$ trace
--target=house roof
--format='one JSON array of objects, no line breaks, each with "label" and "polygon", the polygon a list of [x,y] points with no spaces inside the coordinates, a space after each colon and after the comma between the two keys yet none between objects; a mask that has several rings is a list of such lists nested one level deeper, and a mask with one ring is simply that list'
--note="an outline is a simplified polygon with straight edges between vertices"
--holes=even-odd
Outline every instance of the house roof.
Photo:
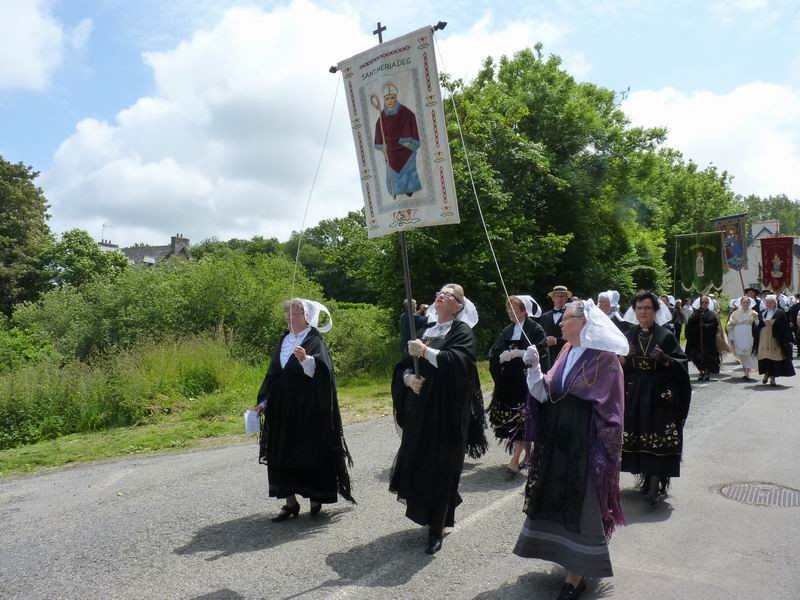
[{"label": "house roof", "polygon": [[758,239],[764,235],[771,237],[775,235],[775,232],[768,227],[764,226],[753,236],[753,240]]},{"label": "house roof", "polygon": [[136,263],[145,262],[151,264],[157,263],[171,255],[172,248],[169,244],[164,246],[139,246],[120,249],[121,251],[131,262]]}]

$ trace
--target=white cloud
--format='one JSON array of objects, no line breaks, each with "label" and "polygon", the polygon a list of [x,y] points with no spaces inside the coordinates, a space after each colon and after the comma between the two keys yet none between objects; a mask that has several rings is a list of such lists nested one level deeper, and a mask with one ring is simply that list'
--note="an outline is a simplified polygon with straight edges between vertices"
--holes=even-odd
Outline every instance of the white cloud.
[{"label": "white cloud", "polygon": [[800,91],[790,87],[759,82],[738,86],[729,93],[720,95],[705,91],[688,93],[669,88],[653,91],[646,90],[633,93],[622,106],[634,124],[645,126],[665,126],[669,129],[668,144],[702,166],[710,163],[734,175],[733,188],[736,193],[766,195],[784,193],[793,198],[800,198],[800,124]]},{"label": "white cloud", "polygon": [[565,69],[578,78],[584,78],[589,72],[589,62],[581,53],[561,47],[566,34],[563,28],[548,20],[535,21],[525,20],[512,22],[501,28],[494,28],[492,14],[487,12],[465,32],[446,36],[440,42],[444,65],[439,65],[441,70],[466,80],[473,78],[485,58],[491,54],[496,63],[502,55],[511,56],[522,49],[531,48],[538,42],[543,43],[545,54],[558,53],[562,58]]},{"label": "white cloud", "polygon": [[48,87],[53,74],[62,62],[66,53],[70,50],[78,50],[86,44],[92,28],[92,19],[84,19],[75,28],[67,29],[52,16],[49,0],[0,1],[0,76],[0,89],[20,89],[40,91]]},{"label": "white cloud", "polygon": [[[328,145],[312,201],[309,225],[363,206],[356,159],[339,75],[329,75],[328,66],[374,45],[374,37],[363,28],[355,11],[334,13],[304,0],[298,0],[269,12],[256,7],[229,8],[214,25],[198,31],[170,50],[145,53],[144,60],[153,72],[154,92],[119,112],[112,123],[85,118],[58,148],[51,168],[40,178],[51,204],[55,231],[81,226],[96,235],[104,223],[114,226],[108,233],[123,246],[137,242],[162,243],[178,231],[196,241],[212,236],[222,239],[266,235],[285,239],[293,229],[299,229],[337,85],[341,89]],[[539,40],[550,46],[562,38],[553,24],[520,23],[494,31],[487,15],[465,34],[453,35],[441,42],[445,56],[454,62],[446,67],[471,79],[486,55],[510,54]]]},{"label": "white cloud", "polygon": [[[78,123],[75,133],[61,144],[41,182],[52,204],[53,226],[58,231],[80,226],[95,232],[104,222],[113,225],[112,234],[118,243],[162,242],[178,230],[196,241],[214,235],[221,238],[261,234],[286,237],[292,229],[298,229],[340,76],[326,72],[335,59],[351,56],[372,43],[369,34],[360,31],[355,17],[326,12],[303,0],[268,13],[255,8],[229,9],[215,27],[199,31],[170,51],[146,53],[143,59],[153,70],[156,93],[119,112],[113,124],[89,118]],[[316,219],[340,215],[361,205],[360,188],[346,109],[341,95],[313,207]],[[336,41],[329,38],[330,28],[341,32]]]}]

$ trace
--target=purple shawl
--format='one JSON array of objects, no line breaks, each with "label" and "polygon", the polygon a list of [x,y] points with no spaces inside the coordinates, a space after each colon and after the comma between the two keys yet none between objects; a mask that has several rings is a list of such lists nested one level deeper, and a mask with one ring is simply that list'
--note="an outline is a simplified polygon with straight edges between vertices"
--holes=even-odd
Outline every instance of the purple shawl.
[{"label": "purple shawl", "polygon": [[[610,538],[616,526],[626,525],[620,499],[619,479],[624,425],[624,380],[622,368],[616,355],[610,352],[587,348],[572,367],[563,386],[561,382],[568,354],[572,347],[568,342],[560,352],[553,366],[545,376],[544,382],[550,396],[559,398],[567,391],[575,397],[592,402],[593,407],[590,431],[589,450],[590,471],[594,488],[597,492],[606,538]],[[526,427],[530,441],[537,442],[539,418],[539,402],[529,394],[528,399],[528,417]]]}]

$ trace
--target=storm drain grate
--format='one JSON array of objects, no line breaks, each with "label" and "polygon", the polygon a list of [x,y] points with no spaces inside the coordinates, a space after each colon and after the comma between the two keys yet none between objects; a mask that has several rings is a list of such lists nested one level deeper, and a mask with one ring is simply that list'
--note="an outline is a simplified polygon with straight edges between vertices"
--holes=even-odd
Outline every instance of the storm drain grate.
[{"label": "storm drain grate", "polygon": [[779,507],[800,507],[800,491],[793,489],[769,483],[733,483],[721,488],[720,493],[724,496],[733,500],[747,504],[756,506]]}]

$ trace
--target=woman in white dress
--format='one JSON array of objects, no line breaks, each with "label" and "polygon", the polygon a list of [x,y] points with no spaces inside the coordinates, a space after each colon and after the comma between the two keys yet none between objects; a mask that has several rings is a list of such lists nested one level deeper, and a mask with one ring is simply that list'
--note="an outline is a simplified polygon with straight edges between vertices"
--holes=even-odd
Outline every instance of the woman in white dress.
[{"label": "woman in white dress", "polygon": [[739,299],[737,309],[731,313],[726,326],[728,337],[732,341],[733,353],[744,369],[743,380],[751,381],[750,372],[756,366],[756,357],[754,353],[754,333],[759,321],[758,313],[752,309],[752,301],[747,295]]}]

